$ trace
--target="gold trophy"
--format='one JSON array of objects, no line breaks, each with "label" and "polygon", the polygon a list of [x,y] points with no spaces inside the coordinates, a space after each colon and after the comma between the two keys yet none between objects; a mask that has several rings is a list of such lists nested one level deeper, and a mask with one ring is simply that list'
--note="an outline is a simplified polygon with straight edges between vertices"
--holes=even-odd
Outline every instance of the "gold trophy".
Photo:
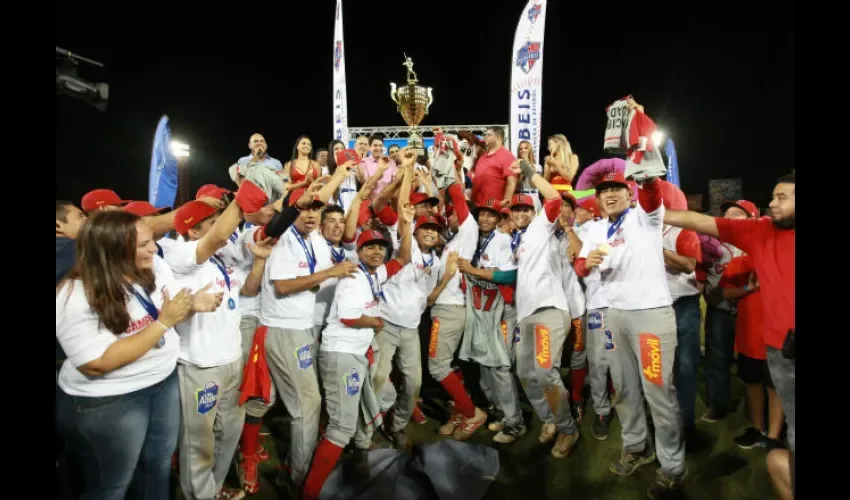
[{"label": "gold trophy", "polygon": [[407,68],[407,85],[400,88],[394,83],[390,83],[391,90],[390,95],[392,99],[397,105],[397,109],[406,123],[410,126],[408,145],[414,148],[418,156],[426,155],[422,137],[418,130],[418,126],[427,114],[430,106],[433,102],[432,88],[418,85],[418,79],[413,67],[413,60],[404,53],[406,61],[402,65]]}]

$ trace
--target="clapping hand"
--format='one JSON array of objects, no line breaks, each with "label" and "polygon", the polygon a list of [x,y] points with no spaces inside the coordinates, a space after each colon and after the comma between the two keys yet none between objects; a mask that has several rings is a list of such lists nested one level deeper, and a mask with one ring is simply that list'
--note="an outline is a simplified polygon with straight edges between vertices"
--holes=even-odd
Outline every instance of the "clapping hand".
[{"label": "clapping hand", "polygon": [[182,288],[172,299],[167,289],[163,289],[163,304],[158,319],[164,326],[170,328],[184,320],[190,313],[192,309],[192,296],[187,288]]},{"label": "clapping hand", "polygon": [[195,312],[214,312],[221,304],[223,300],[223,292],[212,293],[208,291],[212,286],[212,283],[209,283],[192,296],[192,310]]}]

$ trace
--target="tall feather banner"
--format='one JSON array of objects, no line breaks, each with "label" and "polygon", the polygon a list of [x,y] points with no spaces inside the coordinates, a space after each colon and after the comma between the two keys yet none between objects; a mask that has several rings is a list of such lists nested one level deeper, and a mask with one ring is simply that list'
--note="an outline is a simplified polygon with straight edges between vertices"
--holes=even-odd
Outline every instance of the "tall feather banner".
[{"label": "tall feather banner", "polygon": [[546,0],[531,0],[526,5],[519,20],[515,34],[512,55],[510,101],[510,136],[509,147],[515,151],[520,141],[526,140],[531,142],[535,156],[535,163],[539,163],[542,121],[542,92],[543,50],[546,10]]},{"label": "tall feather banner", "polygon": [[333,83],[333,111],[334,115],[333,120],[334,138],[348,144],[349,138],[349,134],[347,114],[347,98],[344,43],[343,32],[343,11],[342,0],[337,0],[335,17],[334,40]]}]

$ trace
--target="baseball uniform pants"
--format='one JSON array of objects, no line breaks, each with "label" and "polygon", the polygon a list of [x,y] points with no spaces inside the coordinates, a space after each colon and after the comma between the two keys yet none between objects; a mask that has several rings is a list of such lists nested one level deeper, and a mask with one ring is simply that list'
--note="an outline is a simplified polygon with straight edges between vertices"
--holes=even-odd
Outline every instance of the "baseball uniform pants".
[{"label": "baseball uniform pants", "polygon": [[611,308],[603,309],[603,327],[612,332],[612,341],[610,368],[614,387],[617,392],[617,410],[622,429],[623,450],[628,453],[642,453],[647,445],[648,432],[641,388],[652,413],[655,430],[655,445],[662,472],[671,477],[678,477],[685,472],[685,445],[681,435],[678,402],[674,385],[673,368],[677,344],[677,330],[675,314],[671,306],[658,308],[629,311]]},{"label": "baseball uniform pants", "polygon": [[[516,363],[516,344],[519,338],[519,328],[517,324],[516,308],[511,304],[505,304],[500,327],[502,328],[503,336],[505,337],[506,345],[512,364],[512,368]],[[479,380],[479,386],[487,400],[504,413],[498,402],[500,398],[496,395],[493,389],[489,385],[492,380],[499,380],[497,378],[486,376],[482,373]],[[518,389],[512,371],[513,386],[517,392],[518,399]]]},{"label": "baseball uniform pants", "polygon": [[301,485],[306,477],[318,440],[321,403],[321,398],[314,358],[316,347],[314,343],[314,328],[299,330],[268,327],[265,346],[268,367],[280,398],[290,416],[290,435],[289,463],[293,482],[297,485]]},{"label": "baseball uniform pants", "polygon": [[576,319],[572,319],[569,324],[570,328],[568,332],[568,346],[571,347],[571,352],[569,352],[569,366],[571,371],[581,369],[587,367],[586,336],[585,334],[586,328],[583,317]]},{"label": "baseball uniform pants", "polygon": [[178,379],[182,411],[179,449],[180,483],[185,497],[189,500],[212,500],[223,485],[230,468],[240,439],[246,411],[238,405],[243,368],[243,362],[240,358],[230,363],[216,367],[202,368],[189,364],[178,363]]},{"label": "baseball uniform pants", "polygon": [[441,382],[451,373],[451,363],[462,339],[466,320],[466,307],[461,305],[434,305],[431,309],[432,327],[430,333],[428,353],[428,367],[429,373],[437,382]]},{"label": "baseball uniform pants", "polygon": [[597,309],[588,311],[586,324],[587,328],[587,346],[590,389],[594,410],[597,415],[606,416],[611,413],[611,406],[608,391],[608,377],[610,352],[613,348],[612,340],[606,337],[611,334],[604,326],[605,322],[604,309]]},{"label": "baseball uniform pants", "polygon": [[516,345],[517,373],[523,388],[538,417],[545,423],[553,423],[559,433],[570,434],[577,432],[576,423],[571,414],[569,392],[564,385],[559,372],[561,358],[570,323],[566,312],[552,307],[539,309],[519,322],[520,340]]},{"label": "baseball uniform pants", "polygon": [[781,350],[767,346],[767,362],[773,384],[783,406],[787,425],[787,438],[792,457],[795,452],[795,359],[788,359],[784,357]]},{"label": "baseball uniform pants", "polygon": [[[393,366],[393,360],[401,375],[402,381],[392,419],[388,428],[391,433],[403,430],[411,416],[419,397],[422,381],[421,353],[418,329],[414,328],[406,328],[384,321],[384,329],[376,336],[379,349],[377,355],[377,367],[373,380],[373,386],[376,394],[382,394],[384,384],[388,383],[388,379]],[[371,430],[367,430],[369,438],[371,440]]]},{"label": "baseball uniform pants", "polygon": [[[260,326],[258,317],[252,316],[245,316],[243,315],[240,322],[240,329],[242,337],[243,363],[247,363],[253,342],[256,329]],[[246,412],[246,419],[261,419],[276,401],[276,392],[273,381],[271,387],[269,404],[267,404],[260,398],[251,398],[246,401],[244,405]]]},{"label": "baseball uniform pants", "polygon": [[326,438],[335,445],[344,449],[354,437],[356,447],[362,449],[369,449],[372,440],[363,429],[360,407],[361,391],[361,381],[370,375],[369,365],[366,356],[360,356],[348,353],[334,352],[320,350],[318,356],[318,367],[324,381],[325,400],[329,421],[325,431]]},{"label": "baseball uniform pants", "polygon": [[504,415],[503,421],[508,426],[517,426],[523,423],[522,415],[520,407],[517,385],[510,367],[492,367],[480,366],[480,372],[482,389],[487,388],[485,393],[488,398]]}]

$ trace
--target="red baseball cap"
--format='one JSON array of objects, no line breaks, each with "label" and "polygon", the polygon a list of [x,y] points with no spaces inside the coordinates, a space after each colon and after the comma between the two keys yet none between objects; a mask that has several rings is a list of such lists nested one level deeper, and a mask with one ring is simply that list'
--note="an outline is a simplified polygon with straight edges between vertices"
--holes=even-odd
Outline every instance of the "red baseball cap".
[{"label": "red baseball cap", "polygon": [[186,235],[188,230],[192,228],[217,212],[217,208],[211,206],[201,201],[192,200],[178,208],[174,216],[174,227],[177,232],[182,235]]},{"label": "red baseball cap", "polygon": [[93,211],[104,206],[120,206],[128,203],[128,201],[122,200],[114,191],[106,189],[96,189],[85,194],[81,201],[81,206],[84,211],[89,212]]},{"label": "red baseball cap", "polygon": [[579,207],[592,213],[594,217],[599,217],[601,216],[598,205],[596,199],[591,197],[592,198],[587,198],[578,204]]},{"label": "red baseball cap", "polygon": [[170,207],[157,208],[145,201],[131,201],[123,209],[123,211],[142,217],[161,214],[170,209]]},{"label": "red baseball cap", "polygon": [[571,192],[567,191],[562,191],[560,194],[563,201],[564,201],[568,202],[571,206],[573,210],[575,210],[577,205],[577,202],[574,196]]},{"label": "red baseball cap", "polygon": [[502,208],[499,213],[504,217],[510,217],[511,213],[510,208],[506,207],[504,208]]},{"label": "red baseball cap", "polygon": [[476,212],[480,212],[482,209],[491,211],[496,214],[500,214],[502,209],[501,208],[499,200],[493,199],[491,198],[482,203],[479,203],[476,207]]},{"label": "red baseball cap", "polygon": [[219,187],[213,184],[206,184],[199,188],[196,194],[196,200],[197,200],[203,197],[209,197],[219,199],[225,194],[231,193],[231,191],[224,188]]},{"label": "red baseball cap", "polygon": [[521,193],[517,193],[512,196],[510,206],[509,208],[512,209],[518,206],[527,206],[532,208],[536,207],[535,206],[533,199],[530,195]]},{"label": "red baseball cap", "polygon": [[430,216],[421,216],[415,220],[415,229],[427,226],[432,226],[438,231],[442,231],[444,228],[440,221],[436,217]]},{"label": "red baseball cap", "polygon": [[433,208],[439,204],[439,199],[435,197],[430,197],[425,193],[419,192],[415,192],[410,194],[410,204],[414,206],[421,203],[429,203]]},{"label": "red baseball cap", "polygon": [[755,204],[749,201],[745,200],[740,200],[736,201],[726,201],[720,205],[721,211],[725,213],[728,208],[733,207],[737,207],[745,211],[749,217],[754,218],[758,217],[758,209]]},{"label": "red baseball cap", "polygon": [[601,190],[606,188],[621,187],[631,189],[622,172],[616,171],[618,172],[611,172],[607,173],[599,180],[595,186],[597,193]]},{"label": "red baseball cap", "polygon": [[390,246],[390,242],[379,231],[373,230],[364,231],[358,236],[356,246],[358,250],[364,246],[371,243],[379,243],[385,246]]}]

